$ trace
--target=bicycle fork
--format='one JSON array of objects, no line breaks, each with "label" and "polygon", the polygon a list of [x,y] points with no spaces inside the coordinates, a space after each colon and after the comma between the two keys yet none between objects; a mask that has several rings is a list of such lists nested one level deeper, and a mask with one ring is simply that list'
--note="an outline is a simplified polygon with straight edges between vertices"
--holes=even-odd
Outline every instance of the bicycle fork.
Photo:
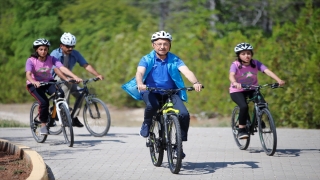
[{"label": "bicycle fork", "polygon": [[171,123],[170,119],[168,117],[170,116],[167,114],[165,114],[163,115],[164,119],[163,117],[164,125],[164,132],[166,149],[170,146],[171,148],[171,140],[169,136],[171,129],[170,123]]},{"label": "bicycle fork", "polygon": [[55,102],[55,106],[57,114],[59,120],[59,124],[60,122],[61,126],[65,126],[64,125],[62,122],[61,113],[60,115],[61,109],[60,108],[60,104],[64,104],[66,108],[67,106],[68,108],[68,103],[67,105],[66,101],[62,100]]},{"label": "bicycle fork", "polygon": [[[99,119],[101,117],[100,114],[99,107],[98,109],[97,103],[92,102],[91,99],[93,97],[85,97],[87,107],[89,111],[90,117],[93,119]],[[93,109],[92,111],[91,106],[89,105],[93,104],[94,108]],[[94,114],[95,112],[96,116],[94,116]],[[93,112],[94,109],[95,110],[94,113]]]}]

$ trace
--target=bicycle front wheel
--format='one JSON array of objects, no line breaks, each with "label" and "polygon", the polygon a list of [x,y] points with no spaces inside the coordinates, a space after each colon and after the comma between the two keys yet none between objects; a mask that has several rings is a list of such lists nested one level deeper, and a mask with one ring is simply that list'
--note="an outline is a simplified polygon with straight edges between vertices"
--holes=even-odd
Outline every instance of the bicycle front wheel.
[{"label": "bicycle front wheel", "polygon": [[173,174],[178,174],[181,168],[182,164],[182,143],[181,130],[179,122],[177,115],[170,115],[168,116],[170,124],[167,124],[167,135],[169,140],[167,143],[167,153],[168,161],[170,169]]},{"label": "bicycle front wheel", "polygon": [[93,136],[97,137],[101,137],[107,134],[109,130],[111,122],[111,119],[109,111],[107,107],[103,101],[97,98],[92,98],[89,103],[87,102],[84,107],[83,114],[84,122],[87,129]]},{"label": "bicycle front wheel", "polygon": [[260,120],[258,121],[259,123],[259,132],[261,144],[265,152],[268,156],[273,156],[276,150],[277,144],[277,138],[276,129],[273,118],[270,112],[267,108],[265,108],[261,110],[261,115],[259,116]]},{"label": "bicycle front wheel", "polygon": [[153,165],[158,167],[161,166],[161,165],[163,161],[164,150],[162,144],[162,135],[161,124],[158,122],[160,121],[153,120],[153,122],[150,128],[150,131],[148,139],[148,145],[150,152],[150,154]]},{"label": "bicycle front wheel", "polygon": [[250,143],[250,133],[248,133],[249,137],[246,139],[238,139],[238,134],[239,122],[238,115],[239,117],[240,108],[237,106],[236,106],[233,111],[232,114],[231,123],[232,133],[237,146],[238,146],[240,150],[246,150],[248,147]]},{"label": "bicycle front wheel", "polygon": [[46,141],[47,137],[47,135],[40,135],[41,122],[39,118],[39,104],[38,102],[34,102],[31,107],[30,114],[30,126],[33,137],[38,143],[42,143]]},{"label": "bicycle front wheel", "polygon": [[69,109],[64,105],[66,104],[60,104],[59,106],[60,110],[60,114],[62,122],[62,131],[64,135],[65,141],[68,145],[70,147],[72,147],[74,143],[74,137],[72,123],[70,114]]}]

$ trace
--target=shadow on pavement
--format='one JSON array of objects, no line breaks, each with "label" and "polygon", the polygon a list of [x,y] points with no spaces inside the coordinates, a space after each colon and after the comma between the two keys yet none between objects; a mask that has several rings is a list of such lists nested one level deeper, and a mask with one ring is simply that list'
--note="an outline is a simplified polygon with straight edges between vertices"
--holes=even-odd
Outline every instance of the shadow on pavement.
[{"label": "shadow on pavement", "polygon": [[306,153],[320,153],[320,150],[318,149],[277,149],[275,155],[273,156],[282,157],[296,157],[301,155],[299,154]]},{"label": "shadow on pavement", "polygon": [[189,162],[183,162],[182,166],[182,170],[180,170],[184,172],[183,176],[184,175],[192,175],[207,174],[214,173],[216,170],[228,167],[231,167],[236,168],[239,164],[239,168],[243,168],[243,165],[247,165],[246,169],[247,168],[254,169],[260,167],[257,165],[259,162],[246,161],[242,162],[195,162],[197,163]]},{"label": "shadow on pavement", "polygon": [[[104,136],[100,137],[96,137],[96,138],[109,137],[120,137],[135,136],[139,136],[139,134],[137,133],[109,133]],[[75,138],[76,136],[87,137],[94,137],[93,135],[89,134],[75,134]]]}]

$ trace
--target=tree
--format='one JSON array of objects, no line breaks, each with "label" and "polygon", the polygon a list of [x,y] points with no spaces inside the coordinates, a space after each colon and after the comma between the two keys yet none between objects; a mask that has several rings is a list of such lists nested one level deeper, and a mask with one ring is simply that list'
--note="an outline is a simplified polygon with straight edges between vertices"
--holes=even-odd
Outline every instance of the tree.
[{"label": "tree", "polygon": [[1,82],[7,82],[0,84],[0,88],[3,94],[0,98],[0,102],[6,103],[9,102],[23,101],[32,98],[24,87],[25,87],[25,64],[26,60],[30,55],[32,51],[32,44],[35,39],[40,38],[46,38],[50,40],[60,35],[60,30],[58,26],[60,22],[56,15],[60,7],[64,6],[63,1],[61,0],[33,1],[16,0],[14,1],[8,1],[9,3],[4,7],[9,6],[11,9],[4,11],[4,16],[1,17],[1,23],[9,22],[1,32],[3,38],[0,42],[5,49],[5,53],[0,53],[0,55],[4,56],[2,64],[0,68],[1,74],[0,78]]}]

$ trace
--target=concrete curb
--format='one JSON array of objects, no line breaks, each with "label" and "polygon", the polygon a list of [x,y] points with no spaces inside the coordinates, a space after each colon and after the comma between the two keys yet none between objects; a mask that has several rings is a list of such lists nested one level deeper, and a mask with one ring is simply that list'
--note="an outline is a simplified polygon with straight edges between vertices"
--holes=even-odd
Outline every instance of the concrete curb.
[{"label": "concrete curb", "polygon": [[15,154],[19,155],[21,159],[24,159],[31,164],[32,164],[32,171],[30,175],[27,179],[28,180],[48,180],[48,175],[47,171],[46,166],[42,158],[37,152],[33,150],[29,147],[22,145],[12,143],[7,140],[1,139],[0,140],[0,151],[4,151],[9,153],[11,154]]}]

